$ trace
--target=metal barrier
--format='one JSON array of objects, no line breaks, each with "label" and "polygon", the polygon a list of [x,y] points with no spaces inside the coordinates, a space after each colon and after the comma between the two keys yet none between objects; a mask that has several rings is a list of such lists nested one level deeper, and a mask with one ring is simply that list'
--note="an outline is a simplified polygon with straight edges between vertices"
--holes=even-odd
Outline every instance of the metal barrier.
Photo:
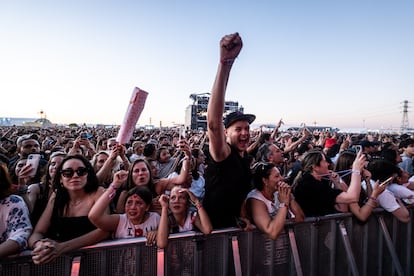
[{"label": "metal barrier", "polygon": [[[284,275],[414,275],[414,253],[412,247],[412,222],[405,224],[398,221],[390,214],[378,209],[374,213],[366,223],[359,222],[349,214],[338,214],[317,218],[307,218],[305,222],[296,224],[288,222],[284,231],[275,242],[258,231],[244,232],[234,228],[215,231],[207,237],[199,233],[189,232],[171,235],[168,247],[164,249],[158,249],[154,246],[145,246],[145,238],[127,239],[103,242],[59,257],[53,263],[42,265],[33,265],[29,250],[19,256],[0,261],[0,275],[12,276],[17,275],[70,275],[74,276],[81,275],[120,275],[124,276],[135,275]],[[411,209],[411,221],[414,219]]]}]

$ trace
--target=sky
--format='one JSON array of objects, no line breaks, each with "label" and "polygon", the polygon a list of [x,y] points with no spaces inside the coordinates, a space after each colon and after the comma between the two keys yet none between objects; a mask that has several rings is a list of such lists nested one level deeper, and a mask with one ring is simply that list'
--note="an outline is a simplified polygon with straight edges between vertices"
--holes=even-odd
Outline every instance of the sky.
[{"label": "sky", "polygon": [[400,128],[403,117],[403,102],[408,100],[408,125],[413,128],[414,79],[414,1],[362,0],[277,0],[267,1],[227,0],[183,1],[150,0],[146,1],[108,0],[36,1],[0,0],[0,84],[1,102],[0,117],[41,117],[40,112],[54,123],[121,124],[134,87],[139,87],[149,93],[144,109],[138,121],[139,125],[171,126],[184,123],[186,107],[191,104],[190,94],[211,92],[219,59],[219,41],[223,35],[238,32],[243,40],[243,49],[233,66],[226,94],[226,100],[238,101],[244,108],[244,112],[256,114],[256,124],[275,124],[282,118],[286,125],[322,125],[343,128]]}]

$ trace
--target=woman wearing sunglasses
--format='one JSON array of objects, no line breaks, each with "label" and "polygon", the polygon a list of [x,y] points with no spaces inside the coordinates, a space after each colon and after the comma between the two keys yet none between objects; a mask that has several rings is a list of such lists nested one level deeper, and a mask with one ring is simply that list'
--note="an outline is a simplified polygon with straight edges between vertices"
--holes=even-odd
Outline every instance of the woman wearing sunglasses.
[{"label": "woman wearing sunglasses", "polygon": [[108,237],[109,233],[99,229],[89,221],[88,216],[89,211],[104,191],[103,187],[99,186],[98,180],[91,164],[86,158],[80,155],[71,155],[64,158],[58,168],[53,180],[53,187],[54,191],[29,240],[30,247],[33,248],[33,262],[36,264],[48,263],[60,255],[72,250],[96,243]]},{"label": "woman wearing sunglasses", "polygon": [[268,235],[269,238],[276,240],[279,235],[284,229],[286,218],[293,218],[297,222],[304,221],[304,214],[300,206],[293,198],[290,187],[287,183],[283,182],[283,177],[273,163],[265,162],[261,162],[254,165],[253,176],[254,189],[247,195],[245,207],[248,219],[254,223],[259,230]]}]

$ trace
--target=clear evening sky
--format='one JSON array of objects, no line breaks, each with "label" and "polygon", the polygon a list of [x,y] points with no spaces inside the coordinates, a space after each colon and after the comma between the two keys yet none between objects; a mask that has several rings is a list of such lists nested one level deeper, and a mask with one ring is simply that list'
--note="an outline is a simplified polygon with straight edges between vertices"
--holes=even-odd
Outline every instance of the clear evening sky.
[{"label": "clear evening sky", "polygon": [[239,101],[246,113],[254,113],[257,117],[256,123],[275,123],[282,117],[286,124],[328,125],[342,128],[349,127],[388,128],[401,126],[404,99],[410,102],[409,117],[410,127],[414,126],[414,1],[317,0],[229,1],[137,1],[76,0],[70,1],[38,1],[0,0],[0,89],[2,101],[0,117],[38,117],[41,109],[53,123],[92,123],[121,124],[134,86],[150,92],[144,110],[138,124],[171,125],[184,122],[184,109],[192,103],[189,94],[210,92],[216,72],[219,56],[218,42],[224,34],[239,32],[245,46],[232,69],[226,99]]}]

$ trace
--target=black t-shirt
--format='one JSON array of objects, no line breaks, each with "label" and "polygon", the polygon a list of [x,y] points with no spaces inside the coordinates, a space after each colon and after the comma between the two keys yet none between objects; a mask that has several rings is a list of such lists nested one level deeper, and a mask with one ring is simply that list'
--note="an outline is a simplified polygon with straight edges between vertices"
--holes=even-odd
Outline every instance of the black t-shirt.
[{"label": "black t-shirt", "polygon": [[301,207],[307,217],[322,216],[338,212],[335,208],[336,198],[342,191],[338,189],[332,188],[329,180],[325,180],[319,181],[314,178],[311,174],[305,173],[300,181],[294,189],[293,193],[295,197],[295,199]]},{"label": "black t-shirt", "polygon": [[205,187],[205,197],[203,201],[203,205],[210,219],[214,229],[220,228],[231,227],[237,226],[236,220],[240,215],[241,206],[248,193],[252,188],[251,181],[251,174],[249,164],[249,160],[246,153],[242,158],[235,148],[231,147],[231,154],[224,160],[220,162],[216,162],[210,158],[207,159],[207,168],[204,175],[206,180]]}]

